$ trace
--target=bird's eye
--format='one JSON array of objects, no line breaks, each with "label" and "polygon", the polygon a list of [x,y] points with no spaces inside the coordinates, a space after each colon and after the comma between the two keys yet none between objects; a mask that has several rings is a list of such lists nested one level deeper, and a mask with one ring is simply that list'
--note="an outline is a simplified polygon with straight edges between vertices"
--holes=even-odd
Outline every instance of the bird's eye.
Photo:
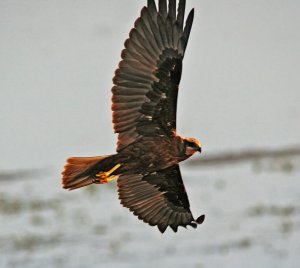
[{"label": "bird's eye", "polygon": [[187,141],[187,146],[190,147],[195,147],[195,143],[193,142]]}]

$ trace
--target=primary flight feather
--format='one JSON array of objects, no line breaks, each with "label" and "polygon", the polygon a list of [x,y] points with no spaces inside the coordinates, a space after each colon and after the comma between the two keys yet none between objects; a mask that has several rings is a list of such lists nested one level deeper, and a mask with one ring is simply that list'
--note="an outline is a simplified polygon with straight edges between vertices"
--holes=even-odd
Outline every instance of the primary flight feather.
[{"label": "primary flight feather", "polygon": [[112,107],[114,131],[118,134],[117,153],[109,156],[83,157],[72,157],[68,159],[62,174],[62,187],[71,190],[92,184],[103,184],[117,178],[119,196],[122,205],[130,209],[138,218],[151,225],[156,226],[163,233],[168,226],[176,232],[179,226],[185,227],[189,225],[195,227],[204,221],[204,215],[194,219],[182,179],[178,163],[188,158],[196,152],[201,152],[201,143],[193,138],[182,138],[176,132],[176,116],[178,91],[182,70],[182,62],[187,45],[194,17],[194,12],[192,8],[184,24],[186,0],[180,0],[177,9],[175,0],[162,0],[158,0],[158,10],[154,0],[148,0],[148,5],[141,10],[141,15],[136,21],[125,43],[125,48],[121,54],[121,60],[113,78],[112,99]]}]

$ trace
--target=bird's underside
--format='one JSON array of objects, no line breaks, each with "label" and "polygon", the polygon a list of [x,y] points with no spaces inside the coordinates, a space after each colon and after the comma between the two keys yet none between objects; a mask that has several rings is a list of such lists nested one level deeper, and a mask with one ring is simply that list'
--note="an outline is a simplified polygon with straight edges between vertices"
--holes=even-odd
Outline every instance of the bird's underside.
[{"label": "bird's underside", "polygon": [[129,37],[125,42],[125,47],[121,55],[122,59],[113,79],[114,85],[112,89],[112,106],[114,130],[118,134],[117,153],[109,156],[87,157],[72,157],[68,159],[63,172],[62,182],[64,188],[72,190],[91,184],[103,184],[117,178],[119,196],[122,205],[128,208],[140,219],[153,226],[157,226],[162,233],[168,226],[176,232],[179,226],[185,227],[189,225],[195,227],[204,221],[204,215],[194,219],[190,207],[178,164],[196,152],[201,150],[201,144],[193,138],[182,138],[176,134],[176,117],[178,88],[181,77],[183,59],[193,21],[194,9],[190,12],[184,26],[184,20],[186,0],[180,0],[177,9],[175,0],[162,0],[158,0],[158,10],[154,0],[148,0],[148,5],[142,9],[140,17],[136,20],[134,28],[130,32]]}]

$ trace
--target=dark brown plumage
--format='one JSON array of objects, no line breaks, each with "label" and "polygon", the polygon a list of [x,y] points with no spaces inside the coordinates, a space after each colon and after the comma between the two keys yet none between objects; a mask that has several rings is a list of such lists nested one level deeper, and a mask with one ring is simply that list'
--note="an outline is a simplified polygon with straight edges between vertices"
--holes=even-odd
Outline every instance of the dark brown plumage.
[{"label": "dark brown plumage", "polygon": [[119,196],[122,205],[128,208],[140,219],[153,226],[157,226],[162,233],[168,226],[176,232],[179,226],[185,226],[190,225],[194,227],[203,222],[204,214],[195,220],[191,213],[188,199],[181,176],[178,164],[198,151],[201,152],[201,143],[192,138],[182,138],[176,134],[176,118],[178,87],[180,82],[182,70],[182,62],[193,22],[194,10],[190,12],[184,25],[185,10],[186,0],[180,0],[176,15],[176,0],[169,0],[168,5],[166,0],[158,0],[158,11],[154,0],[148,0],[148,5],[142,9],[141,15],[136,21],[134,27],[130,32],[129,37],[125,42],[125,47],[121,55],[122,59],[113,79],[112,98],[113,123],[115,132],[118,133],[117,154],[101,157],[80,158],[76,157],[69,158],[62,174],[62,183],[64,188],[71,190],[95,183],[99,184],[106,183],[113,179],[117,179]]}]

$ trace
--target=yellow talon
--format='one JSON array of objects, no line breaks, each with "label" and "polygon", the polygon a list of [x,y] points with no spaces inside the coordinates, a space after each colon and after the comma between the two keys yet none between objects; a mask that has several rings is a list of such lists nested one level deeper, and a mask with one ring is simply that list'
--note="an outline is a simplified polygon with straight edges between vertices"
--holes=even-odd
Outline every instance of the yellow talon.
[{"label": "yellow talon", "polygon": [[107,172],[105,172],[108,177],[116,170],[121,166],[121,164],[117,164],[117,165],[112,168],[112,169]]},{"label": "yellow talon", "polygon": [[99,172],[99,173],[95,175],[100,179],[98,183],[102,184],[107,183],[117,178],[118,176],[119,175],[114,175],[110,176],[111,174],[121,166],[121,164],[118,164],[113,167],[113,168],[106,172]]}]

